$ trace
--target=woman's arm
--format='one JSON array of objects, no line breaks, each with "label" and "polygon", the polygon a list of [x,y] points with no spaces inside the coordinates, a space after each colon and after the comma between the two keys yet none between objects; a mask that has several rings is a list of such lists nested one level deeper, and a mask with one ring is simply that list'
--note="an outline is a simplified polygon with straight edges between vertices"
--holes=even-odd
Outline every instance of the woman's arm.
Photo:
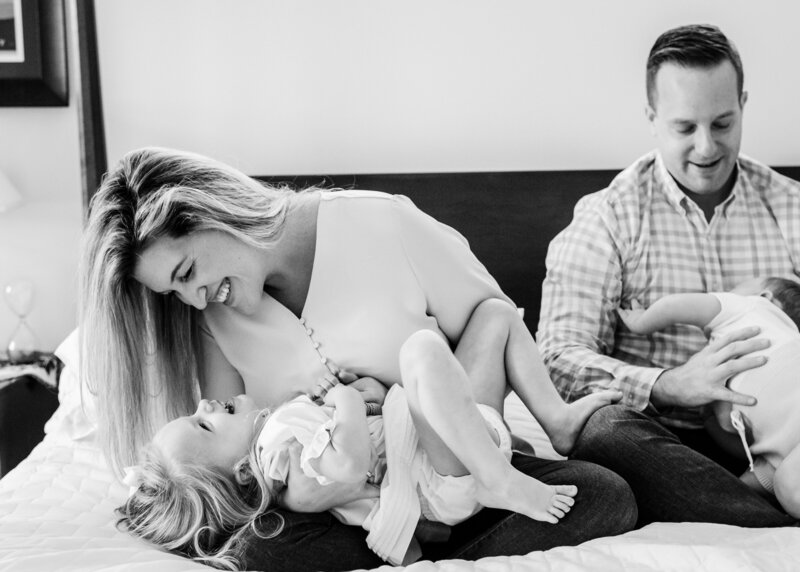
[{"label": "woman's arm", "polygon": [[721,311],[721,304],[715,295],[704,293],[687,293],[663,296],[647,309],[619,309],[618,314],[627,327],[633,332],[639,334],[650,334],[676,324],[688,324],[703,328]]},{"label": "woman's arm", "polygon": [[369,431],[367,424],[365,404],[357,389],[341,384],[332,388],[324,397],[325,404],[335,407],[334,417],[335,421],[329,444],[315,463],[317,471],[333,481],[344,482],[355,482],[364,481],[372,463],[372,448]]}]

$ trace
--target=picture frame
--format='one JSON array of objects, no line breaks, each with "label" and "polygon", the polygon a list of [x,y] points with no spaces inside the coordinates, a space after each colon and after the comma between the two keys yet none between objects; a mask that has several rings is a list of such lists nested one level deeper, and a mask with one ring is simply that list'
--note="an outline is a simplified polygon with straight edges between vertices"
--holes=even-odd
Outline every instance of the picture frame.
[{"label": "picture frame", "polygon": [[67,106],[69,102],[67,65],[64,0],[0,0],[0,106],[26,107]]}]

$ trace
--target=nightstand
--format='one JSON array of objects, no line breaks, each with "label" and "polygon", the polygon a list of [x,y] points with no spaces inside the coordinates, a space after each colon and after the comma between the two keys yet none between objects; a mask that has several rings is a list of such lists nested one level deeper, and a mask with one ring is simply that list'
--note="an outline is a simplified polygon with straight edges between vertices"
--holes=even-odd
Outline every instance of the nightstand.
[{"label": "nightstand", "polygon": [[58,407],[58,399],[57,390],[48,386],[33,375],[23,375],[0,383],[0,479],[27,456],[30,452],[44,437],[44,425]]}]

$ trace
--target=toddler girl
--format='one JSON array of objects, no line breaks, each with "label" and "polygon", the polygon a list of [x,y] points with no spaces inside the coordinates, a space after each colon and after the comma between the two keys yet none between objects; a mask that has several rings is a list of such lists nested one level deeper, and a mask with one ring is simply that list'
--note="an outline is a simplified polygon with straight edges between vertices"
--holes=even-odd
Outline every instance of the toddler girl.
[{"label": "toddler girl", "polygon": [[522,320],[508,303],[489,299],[475,310],[454,354],[440,334],[425,329],[414,334],[404,344],[399,355],[403,386],[393,386],[386,397],[382,416],[369,416],[361,394],[351,386],[336,383],[316,401],[303,394],[272,411],[260,410],[249,397],[241,395],[225,403],[202,400],[195,414],[166,424],[148,447],[145,464],[132,475],[132,495],[120,511],[130,532],[211,565],[236,567],[238,541],[247,527],[280,500],[288,481],[290,462],[289,447],[297,441],[302,447],[299,464],[304,474],[321,483],[346,482],[363,485],[361,498],[330,510],[341,521],[366,528],[369,547],[390,564],[411,563],[421,555],[413,534],[421,519],[455,525],[486,506],[514,511],[542,521],[557,523],[572,507],[577,488],[570,485],[549,486],[520,472],[510,464],[510,436],[501,416],[507,378],[515,390],[525,378],[527,394],[540,394],[533,411],[561,450],[570,448],[589,415],[599,407],[619,399],[618,391],[599,392],[568,406],[560,400],[538,356],[508,351],[518,340]]}]

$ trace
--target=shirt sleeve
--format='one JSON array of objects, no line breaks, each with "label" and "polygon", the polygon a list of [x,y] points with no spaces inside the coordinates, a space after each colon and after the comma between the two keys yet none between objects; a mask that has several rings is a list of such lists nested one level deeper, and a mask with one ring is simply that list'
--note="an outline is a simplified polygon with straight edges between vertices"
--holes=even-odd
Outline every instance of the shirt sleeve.
[{"label": "shirt sleeve", "polygon": [[573,222],[550,243],[546,260],[547,272],[542,291],[542,306],[537,341],[554,383],[565,400],[572,401],[600,389],[617,389],[623,392],[623,403],[641,411],[648,406],[652,387],[663,369],[659,368],[636,366],[611,356],[615,346],[615,336],[618,317],[616,312],[621,300],[625,246],[612,210],[599,194],[584,197],[576,207]]},{"label": "shirt sleeve", "polygon": [[396,195],[394,204],[398,229],[406,257],[425,296],[428,314],[437,320],[439,327],[451,343],[457,343],[475,307],[487,298],[498,298],[514,304],[502,291],[499,285],[470,249],[467,240],[453,228],[439,222],[419,209],[405,196]]},{"label": "shirt sleeve", "polygon": [[304,474],[310,478],[314,478],[322,485],[327,485],[333,482],[317,472],[311,463],[322,454],[330,441],[330,435],[335,423],[325,408],[312,404],[306,396],[300,396],[276,409],[268,418],[258,437],[257,447],[259,463],[265,477],[285,483],[288,477],[290,462],[288,449],[292,442],[297,441],[302,447],[300,458],[300,464]]}]

